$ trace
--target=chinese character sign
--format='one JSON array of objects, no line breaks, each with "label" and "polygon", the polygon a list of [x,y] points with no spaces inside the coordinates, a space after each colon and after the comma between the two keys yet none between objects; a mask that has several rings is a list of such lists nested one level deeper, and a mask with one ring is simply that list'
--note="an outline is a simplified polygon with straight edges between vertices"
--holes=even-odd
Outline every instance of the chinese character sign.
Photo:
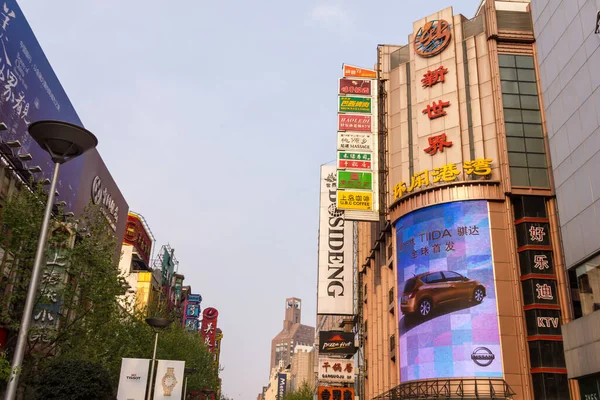
[{"label": "chinese character sign", "polygon": [[364,79],[353,79],[341,78],[339,82],[339,94],[346,95],[359,95],[370,96],[372,91],[371,90],[372,80]]},{"label": "chinese character sign", "polygon": [[204,343],[206,345],[210,352],[213,352],[215,345],[216,333],[217,325],[218,311],[214,308],[210,307],[205,309],[203,313],[203,317],[201,327],[201,336]]},{"label": "chinese character sign", "polygon": [[342,114],[338,114],[338,131],[350,131],[367,132],[371,132],[373,128],[372,125],[373,124],[371,115],[362,115]]},{"label": "chinese character sign", "polygon": [[319,381],[327,382],[354,383],[355,375],[355,364],[353,359],[329,358],[319,358],[318,363],[319,361],[318,377]]},{"label": "chinese character sign", "polygon": [[354,389],[346,387],[324,386],[319,386],[318,391],[317,400],[354,400]]},{"label": "chinese character sign", "polygon": [[[403,351],[400,360],[400,374],[402,382],[421,379],[471,377],[502,377],[503,373],[501,356],[495,283],[487,202],[479,200],[445,203],[420,209],[404,216],[395,225],[396,232],[399,316],[399,346]],[[485,355],[485,363],[479,358]]]},{"label": "chinese character sign", "polygon": [[445,133],[436,136],[432,136],[428,138],[429,147],[425,148],[424,151],[426,153],[433,156],[438,152],[443,152],[445,147],[451,147],[453,143],[447,140],[447,137]]}]

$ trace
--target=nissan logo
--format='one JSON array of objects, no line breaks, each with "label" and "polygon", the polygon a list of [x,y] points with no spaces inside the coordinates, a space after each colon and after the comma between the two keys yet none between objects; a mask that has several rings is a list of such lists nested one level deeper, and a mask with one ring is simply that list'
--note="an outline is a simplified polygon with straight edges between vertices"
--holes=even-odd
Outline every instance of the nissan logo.
[{"label": "nissan logo", "polygon": [[475,364],[482,367],[487,367],[492,363],[495,358],[494,354],[486,347],[478,347],[472,352],[471,357]]}]

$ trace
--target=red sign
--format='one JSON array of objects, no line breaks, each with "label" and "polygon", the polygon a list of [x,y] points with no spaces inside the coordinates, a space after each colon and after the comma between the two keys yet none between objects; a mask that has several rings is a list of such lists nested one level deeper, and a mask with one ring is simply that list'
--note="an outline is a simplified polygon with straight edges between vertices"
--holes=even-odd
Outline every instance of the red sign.
[{"label": "red sign", "polygon": [[339,81],[339,94],[356,94],[370,96],[371,94],[371,86],[372,82],[371,80],[351,79],[341,78]]},{"label": "red sign", "polygon": [[447,140],[447,135],[444,133],[439,135],[430,137],[428,139],[429,147],[424,149],[424,152],[433,156],[439,151],[442,152],[445,147],[451,147],[453,143]]},{"label": "red sign", "polygon": [[451,37],[451,32],[449,23],[444,20],[434,20],[428,22],[415,33],[414,46],[415,52],[422,57],[431,57],[440,53],[449,45]]},{"label": "red sign", "polygon": [[317,400],[354,400],[355,397],[354,388],[343,387],[327,386],[319,386]]},{"label": "red sign", "polygon": [[436,104],[435,100],[431,105],[427,105],[427,106],[423,111],[424,114],[427,114],[429,119],[434,119],[447,115],[446,111],[443,109],[450,105],[450,101],[444,102],[440,99]]},{"label": "red sign", "polygon": [[211,353],[215,350],[215,344],[217,325],[218,311],[214,308],[206,308],[203,313],[203,318],[201,328],[201,334],[203,342]]},{"label": "red sign", "polygon": [[133,246],[141,256],[145,263],[149,266],[152,246],[152,240],[149,234],[139,216],[130,213],[128,216],[123,242]]},{"label": "red sign", "polygon": [[372,116],[368,115],[360,115],[345,114],[341,115],[338,115],[338,130],[345,131],[354,131],[371,132],[372,128]]},{"label": "red sign", "polygon": [[339,160],[339,168],[361,169],[371,169],[371,163],[370,161],[366,161],[344,160]]},{"label": "red sign", "polygon": [[445,75],[449,70],[441,66],[436,69],[432,71],[428,70],[426,74],[423,75],[423,79],[421,80],[423,88],[432,87],[436,84],[445,82]]}]

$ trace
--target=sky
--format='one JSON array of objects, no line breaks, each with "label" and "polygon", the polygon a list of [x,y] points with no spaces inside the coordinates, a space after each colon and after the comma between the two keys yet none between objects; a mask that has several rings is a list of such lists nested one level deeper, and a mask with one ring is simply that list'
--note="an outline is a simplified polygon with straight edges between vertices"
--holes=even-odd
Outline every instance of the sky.
[{"label": "sky", "polygon": [[151,0],[17,0],[86,128],[99,137],[98,149],[131,209],[145,216],[157,241],[155,254],[163,243],[172,245],[186,284],[203,297],[202,306],[219,309],[219,326],[223,331],[221,362],[224,394],[235,400],[254,400],[268,380],[271,339],[282,329],[286,296],[303,299],[303,324],[315,325],[319,184],[319,166],[335,159],[337,111],[337,83],[343,63],[373,68],[377,44],[406,44],[414,21],[453,4],[454,12],[472,18],[481,0],[430,0],[426,2],[403,0],[278,0],[163,1]]}]

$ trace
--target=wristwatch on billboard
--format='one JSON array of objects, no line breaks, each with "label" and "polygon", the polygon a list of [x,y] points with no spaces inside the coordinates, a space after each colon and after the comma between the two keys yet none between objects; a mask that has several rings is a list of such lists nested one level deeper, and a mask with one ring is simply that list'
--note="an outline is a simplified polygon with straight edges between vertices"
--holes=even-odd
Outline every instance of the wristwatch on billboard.
[{"label": "wristwatch on billboard", "polygon": [[162,383],[163,393],[164,396],[171,396],[172,391],[178,382],[177,381],[174,372],[174,368],[167,368],[167,371],[163,377],[161,383]]}]

